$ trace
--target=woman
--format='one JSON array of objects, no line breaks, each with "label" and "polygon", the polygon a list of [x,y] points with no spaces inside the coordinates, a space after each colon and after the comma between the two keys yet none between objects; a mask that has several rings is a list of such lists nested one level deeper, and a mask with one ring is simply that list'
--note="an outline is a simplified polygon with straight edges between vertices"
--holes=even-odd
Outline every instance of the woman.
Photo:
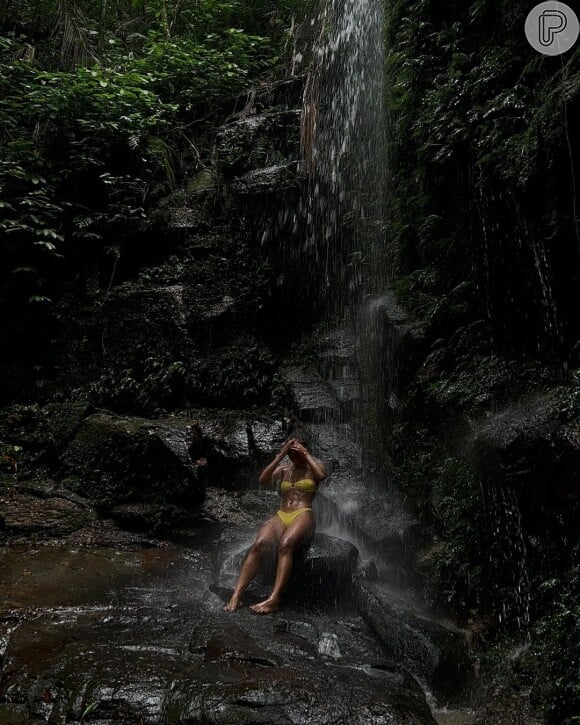
[{"label": "woman", "polygon": [[[287,441],[271,463],[264,469],[259,478],[260,485],[269,485],[281,481],[282,504],[277,513],[262,526],[243,565],[233,593],[224,610],[234,612],[241,604],[242,594],[256,575],[265,551],[271,545],[278,545],[278,558],[275,582],[271,595],[264,601],[251,606],[252,611],[263,614],[277,611],[282,593],[291,573],[294,550],[310,541],[315,529],[312,504],[318,485],[326,476],[326,470],[323,464],[308,452],[303,436],[294,436]],[[287,454],[290,460],[290,465],[280,466],[281,461]]]}]

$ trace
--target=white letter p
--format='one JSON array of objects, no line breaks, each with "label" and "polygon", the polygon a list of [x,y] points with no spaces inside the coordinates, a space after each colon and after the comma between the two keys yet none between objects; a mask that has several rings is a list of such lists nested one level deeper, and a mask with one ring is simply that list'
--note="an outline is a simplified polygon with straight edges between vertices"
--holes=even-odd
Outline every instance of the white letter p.
[{"label": "white letter p", "polygon": [[539,15],[539,41],[541,45],[546,47],[552,45],[555,36],[564,31],[567,25],[567,17],[561,10],[546,10]]}]

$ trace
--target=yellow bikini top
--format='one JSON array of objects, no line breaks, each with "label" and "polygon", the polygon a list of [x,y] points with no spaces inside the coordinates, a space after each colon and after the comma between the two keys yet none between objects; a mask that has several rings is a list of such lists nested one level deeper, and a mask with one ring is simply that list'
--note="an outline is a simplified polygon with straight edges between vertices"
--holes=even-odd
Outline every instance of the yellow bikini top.
[{"label": "yellow bikini top", "polygon": [[286,493],[292,489],[296,489],[305,492],[312,493],[316,493],[317,489],[317,485],[315,481],[311,479],[302,479],[295,482],[288,481],[286,480],[282,481],[280,488],[282,494]]}]

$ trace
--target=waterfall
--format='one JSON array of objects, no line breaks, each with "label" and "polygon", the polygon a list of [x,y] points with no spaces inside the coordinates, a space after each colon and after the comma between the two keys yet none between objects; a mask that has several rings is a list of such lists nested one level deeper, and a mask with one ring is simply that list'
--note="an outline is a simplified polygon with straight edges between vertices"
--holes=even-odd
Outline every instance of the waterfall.
[{"label": "waterfall", "polygon": [[383,361],[376,347],[381,340],[375,301],[386,278],[386,257],[384,219],[386,152],[384,102],[384,66],[385,62],[383,5],[379,0],[326,0],[311,21],[317,30],[302,110],[301,141],[308,177],[300,210],[303,220],[302,256],[317,269],[326,335],[342,326],[353,335],[355,361],[341,371],[333,370],[335,388],[347,387],[354,368],[360,387],[354,431],[359,440],[364,441],[369,409],[377,403],[377,382]]},{"label": "waterfall", "polygon": [[385,158],[384,119],[384,64],[383,13],[381,0],[328,0],[322,7],[315,21],[320,30],[315,44],[311,68],[304,95],[301,142],[310,178],[303,210],[306,217],[306,248],[323,272],[323,293],[333,313],[345,313],[356,298],[369,294],[379,275],[382,235]]},{"label": "waterfall", "polygon": [[351,540],[384,581],[396,586],[411,586],[409,559],[419,527],[398,492],[391,489],[385,473],[385,453],[379,424],[394,392],[393,339],[384,323],[395,305],[387,290],[388,274],[385,220],[385,197],[387,160],[385,90],[384,10],[381,0],[327,0],[320,3],[308,22],[311,45],[301,118],[301,145],[304,182],[296,209],[290,197],[280,219],[295,215],[294,236],[283,246],[289,260],[301,270],[301,283],[306,282],[309,298],[318,299],[317,312],[323,321],[314,339],[322,378],[316,382],[316,370],[293,379],[305,400],[318,396],[322,401],[314,417],[308,408],[305,419],[313,422],[317,453],[332,469],[331,482],[321,492],[317,502],[318,528]]}]

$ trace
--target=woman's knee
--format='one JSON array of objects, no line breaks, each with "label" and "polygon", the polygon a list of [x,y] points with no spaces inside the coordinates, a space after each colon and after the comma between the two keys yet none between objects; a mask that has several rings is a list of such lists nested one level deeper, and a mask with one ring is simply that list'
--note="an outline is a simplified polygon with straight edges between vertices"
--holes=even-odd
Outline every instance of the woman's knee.
[{"label": "woman's knee", "polygon": [[268,548],[274,544],[274,540],[268,537],[262,536],[258,536],[253,543],[251,548],[251,552],[260,554],[264,553]]},{"label": "woman's knee", "polygon": [[279,543],[278,548],[279,553],[290,553],[294,551],[296,544],[293,538],[287,537],[282,537]]}]

